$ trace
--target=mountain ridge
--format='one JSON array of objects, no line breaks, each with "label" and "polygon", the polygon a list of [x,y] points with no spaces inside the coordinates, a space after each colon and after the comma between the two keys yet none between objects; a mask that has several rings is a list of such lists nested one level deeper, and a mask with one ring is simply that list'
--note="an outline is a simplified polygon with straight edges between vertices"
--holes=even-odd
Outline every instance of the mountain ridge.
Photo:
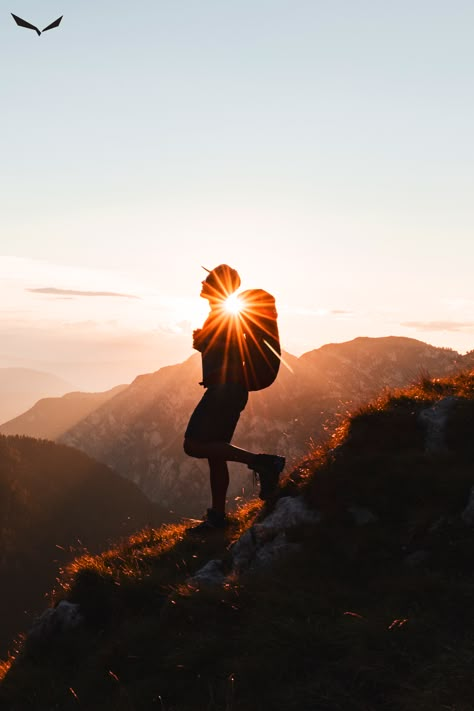
[{"label": "mountain ridge", "polygon": [[67,392],[76,389],[72,384],[60,377],[50,373],[26,368],[0,368],[0,423],[19,415],[42,397],[63,395]]},{"label": "mountain ridge", "polygon": [[78,391],[69,392],[57,398],[43,398],[39,400],[28,410],[17,417],[0,425],[0,433],[6,435],[18,435],[31,436],[42,439],[56,439],[66,430],[72,427],[101,405],[126,388],[128,385],[118,385],[111,389],[103,392],[93,392],[89,393]]},{"label": "mountain ridge", "polygon": [[[359,339],[341,344],[329,344],[297,358],[285,353],[285,358],[292,370],[282,366],[276,382],[268,389],[250,394],[249,402],[241,417],[233,440],[236,445],[258,452],[273,451],[286,457],[289,465],[295,464],[306,452],[310,443],[319,444],[348,412],[376,396],[386,387],[403,387],[428,371],[434,378],[456,372],[474,360],[472,355],[462,356],[451,350],[437,348],[413,339],[388,337],[383,339]],[[207,505],[207,468],[205,462],[186,457],[182,449],[183,434],[190,415],[202,394],[200,356],[196,354],[182,363],[161,369],[155,373],[138,376],[129,387],[60,437],[59,441],[84,450],[96,459],[106,462],[124,476],[132,478],[150,498],[185,515],[197,516]],[[239,500],[251,491],[251,482],[247,470],[231,463],[231,486],[228,497]]]}]

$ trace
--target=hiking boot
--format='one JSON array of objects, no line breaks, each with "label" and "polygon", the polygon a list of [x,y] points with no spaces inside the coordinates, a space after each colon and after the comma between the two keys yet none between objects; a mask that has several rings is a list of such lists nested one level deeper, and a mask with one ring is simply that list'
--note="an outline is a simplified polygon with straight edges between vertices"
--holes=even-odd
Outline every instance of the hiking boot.
[{"label": "hiking boot", "polygon": [[259,476],[260,486],[259,498],[265,501],[272,497],[275,493],[277,489],[280,474],[283,470],[285,465],[285,458],[277,455],[259,454],[255,458],[253,464],[248,466]]},{"label": "hiking boot", "polygon": [[203,520],[198,524],[188,529],[188,533],[195,534],[205,534],[212,531],[222,530],[228,527],[229,521],[225,513],[222,513],[211,508],[209,508]]}]

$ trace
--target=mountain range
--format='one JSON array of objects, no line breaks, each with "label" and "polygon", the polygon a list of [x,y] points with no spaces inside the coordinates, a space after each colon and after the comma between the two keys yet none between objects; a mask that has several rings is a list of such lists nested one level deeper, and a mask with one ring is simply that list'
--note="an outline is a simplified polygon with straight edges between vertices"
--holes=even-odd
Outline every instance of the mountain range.
[{"label": "mountain range", "polygon": [[88,415],[127,387],[126,385],[119,385],[105,392],[70,392],[59,398],[51,397],[41,399],[25,412],[0,426],[0,433],[6,435],[21,435],[54,440],[66,431],[74,426]]},{"label": "mountain range", "polygon": [[24,368],[0,368],[0,422],[4,422],[8,419],[16,417],[32,406],[36,401],[43,397],[60,396],[74,389],[71,383],[53,374]]},{"label": "mountain range", "polygon": [[[182,450],[183,434],[189,417],[203,390],[198,384],[201,378],[200,358],[197,354],[182,363],[162,368],[157,372],[140,376],[71,426],[67,398],[42,405],[0,428],[2,432],[6,431],[53,437],[59,441],[82,450],[133,481],[152,499],[167,509],[186,515],[198,516],[208,503],[207,463],[187,457]],[[404,387],[425,376],[442,377],[474,365],[474,352],[462,355],[450,349],[438,348],[416,340],[398,337],[374,338],[361,337],[345,343],[325,345],[298,358],[286,353],[277,381],[267,390],[251,393],[248,405],[241,417],[234,439],[235,444],[257,452],[276,452],[285,456],[290,467],[327,436],[347,414],[389,388]],[[229,496],[237,501],[253,493],[250,473],[240,465],[231,465],[231,485]],[[60,434],[56,423],[63,421],[64,429]]]},{"label": "mountain range", "polygon": [[[285,456],[289,467],[295,465],[311,446],[319,444],[347,414],[388,388],[404,387],[425,374],[435,377],[445,376],[468,366],[474,359],[473,355],[463,357],[453,351],[434,347],[412,339],[391,337],[387,338],[359,338],[347,343],[327,345],[296,358],[285,353],[284,358],[289,368],[282,366],[276,382],[268,389],[250,394],[249,403],[242,414],[233,440],[236,445],[257,452],[274,452]],[[123,476],[130,478],[153,500],[165,507],[196,517],[208,504],[207,462],[188,458],[182,450],[183,434],[189,417],[203,390],[198,384],[201,379],[200,357],[196,354],[183,363],[138,377],[130,386],[59,437],[59,441],[81,449],[93,457],[108,464]],[[241,465],[231,464],[231,484],[228,497],[238,500],[253,492],[250,472]]]}]

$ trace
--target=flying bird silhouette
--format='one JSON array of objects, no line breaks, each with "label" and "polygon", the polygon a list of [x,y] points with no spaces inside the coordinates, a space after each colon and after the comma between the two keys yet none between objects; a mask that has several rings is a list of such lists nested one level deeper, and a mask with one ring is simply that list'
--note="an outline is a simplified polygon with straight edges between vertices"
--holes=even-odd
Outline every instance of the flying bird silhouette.
[{"label": "flying bird silhouette", "polygon": [[36,31],[39,37],[41,33],[51,29],[58,27],[61,21],[63,16],[60,17],[42,30],[42,32],[36,27],[28,22],[17,16],[11,13],[17,25],[23,27]]}]

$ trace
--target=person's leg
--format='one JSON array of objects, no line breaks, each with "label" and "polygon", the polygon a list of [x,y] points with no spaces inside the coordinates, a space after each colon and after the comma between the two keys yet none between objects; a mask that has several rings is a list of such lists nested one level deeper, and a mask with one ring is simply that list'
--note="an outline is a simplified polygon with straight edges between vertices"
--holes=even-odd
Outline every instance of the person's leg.
[{"label": "person's leg", "polygon": [[226,503],[226,497],[229,484],[229,473],[226,460],[213,458],[209,459],[211,493],[212,499],[212,509],[217,512],[225,515]]},{"label": "person's leg", "polygon": [[206,458],[212,460],[234,461],[252,466],[255,460],[256,454],[247,450],[235,446],[226,442],[204,442],[187,437],[184,439],[184,450],[187,455],[196,458]]},{"label": "person's leg", "polygon": [[285,463],[285,459],[276,455],[258,454],[235,446],[230,443],[241,412],[245,408],[248,398],[248,392],[238,384],[228,384],[207,389],[192,415],[185,433],[184,450],[188,456],[208,459],[210,468],[211,491],[213,503],[211,510],[225,512],[225,501],[229,480],[228,468],[226,462],[231,461],[245,464],[259,475],[260,483],[260,498],[265,500],[271,497],[277,488],[279,477]]},{"label": "person's leg", "polygon": [[248,399],[248,393],[243,387],[236,384],[228,384],[208,388],[192,415],[185,433],[184,442],[184,450],[188,455],[196,458],[215,459],[240,462],[248,465],[253,463],[254,456],[252,452],[237,448],[230,444],[242,410],[244,409]]},{"label": "person's leg", "polygon": [[[232,461],[245,464],[259,475],[260,485],[260,491],[259,495],[262,500],[266,500],[272,497],[277,488],[280,475],[285,465],[285,458],[277,455],[267,454],[257,454],[224,442],[202,442],[186,437],[184,443],[184,449],[187,454],[196,458],[207,458],[211,467],[211,461],[222,462]],[[218,474],[221,470],[216,463],[216,477],[225,480],[225,475]],[[228,485],[228,471],[226,466],[227,474],[226,492]],[[211,469],[211,492],[213,478]]]}]

